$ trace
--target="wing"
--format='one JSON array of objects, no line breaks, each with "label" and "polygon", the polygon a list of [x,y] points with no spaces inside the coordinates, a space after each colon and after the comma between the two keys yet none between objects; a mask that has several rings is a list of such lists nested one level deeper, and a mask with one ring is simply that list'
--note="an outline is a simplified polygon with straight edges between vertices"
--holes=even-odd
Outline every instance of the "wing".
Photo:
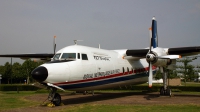
[{"label": "wing", "polygon": [[[166,53],[166,54],[171,55],[181,55],[182,57],[187,56],[196,55],[200,54],[200,46],[195,46],[191,47],[184,47],[170,48],[166,48],[164,49]],[[139,58],[137,57],[141,58],[145,58],[147,54],[149,51],[149,49],[134,49],[132,50],[127,50],[126,52],[126,56],[132,56],[134,58]]]},{"label": "wing", "polygon": [[138,57],[145,58],[146,54],[148,53],[149,49],[136,49],[134,50],[127,50],[126,53],[127,56]]},{"label": "wing", "polygon": [[170,48],[168,49],[168,53],[169,55],[173,55],[177,54],[183,56],[187,56],[196,55],[200,54],[200,46],[196,46],[192,47],[184,47],[174,48]]},{"label": "wing", "polygon": [[33,58],[36,59],[34,58],[46,61],[50,61],[51,59],[54,55],[53,53],[41,53],[35,54],[37,53],[32,54],[30,53],[28,54],[3,54],[1,55],[0,53],[0,57],[10,57],[17,58],[26,59]]}]

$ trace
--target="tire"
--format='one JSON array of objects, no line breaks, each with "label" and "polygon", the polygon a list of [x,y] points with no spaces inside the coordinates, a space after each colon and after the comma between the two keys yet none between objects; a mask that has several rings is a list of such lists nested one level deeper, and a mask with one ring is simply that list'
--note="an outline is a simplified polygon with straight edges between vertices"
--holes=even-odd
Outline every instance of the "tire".
[{"label": "tire", "polygon": [[161,87],[160,90],[160,95],[164,95],[165,94],[164,87]]},{"label": "tire", "polygon": [[171,96],[172,92],[171,94],[171,90],[168,86],[167,88],[166,93],[167,96]]},{"label": "tire", "polygon": [[61,96],[57,93],[56,93],[53,100],[53,104],[56,106],[60,106],[61,104]]}]

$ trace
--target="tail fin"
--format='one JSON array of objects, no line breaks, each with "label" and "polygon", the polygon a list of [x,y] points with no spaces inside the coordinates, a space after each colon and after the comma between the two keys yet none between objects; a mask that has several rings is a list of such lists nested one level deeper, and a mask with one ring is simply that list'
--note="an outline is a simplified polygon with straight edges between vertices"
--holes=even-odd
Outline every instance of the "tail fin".
[{"label": "tail fin", "polygon": [[157,28],[157,20],[156,22],[155,17],[153,17],[152,20],[152,33],[151,44],[153,47],[154,48],[158,47],[158,41]]}]

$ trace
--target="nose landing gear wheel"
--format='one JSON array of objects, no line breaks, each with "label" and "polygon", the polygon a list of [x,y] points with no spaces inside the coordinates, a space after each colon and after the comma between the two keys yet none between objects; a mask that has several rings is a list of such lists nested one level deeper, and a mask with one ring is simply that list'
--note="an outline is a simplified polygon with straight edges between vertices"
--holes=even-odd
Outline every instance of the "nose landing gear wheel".
[{"label": "nose landing gear wheel", "polygon": [[61,104],[61,96],[57,93],[56,93],[52,102],[55,106],[60,106]]}]

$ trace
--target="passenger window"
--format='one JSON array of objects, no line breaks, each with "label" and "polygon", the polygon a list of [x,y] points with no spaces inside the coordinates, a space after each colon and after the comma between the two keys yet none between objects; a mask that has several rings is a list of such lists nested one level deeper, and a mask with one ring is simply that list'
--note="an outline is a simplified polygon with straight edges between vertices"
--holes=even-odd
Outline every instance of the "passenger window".
[{"label": "passenger window", "polygon": [[123,75],[125,72],[125,70],[123,66],[122,71],[123,69]]},{"label": "passenger window", "polygon": [[88,58],[86,54],[82,54],[82,60],[88,60]]},{"label": "passenger window", "polygon": [[80,59],[80,53],[78,53],[78,59]]}]

